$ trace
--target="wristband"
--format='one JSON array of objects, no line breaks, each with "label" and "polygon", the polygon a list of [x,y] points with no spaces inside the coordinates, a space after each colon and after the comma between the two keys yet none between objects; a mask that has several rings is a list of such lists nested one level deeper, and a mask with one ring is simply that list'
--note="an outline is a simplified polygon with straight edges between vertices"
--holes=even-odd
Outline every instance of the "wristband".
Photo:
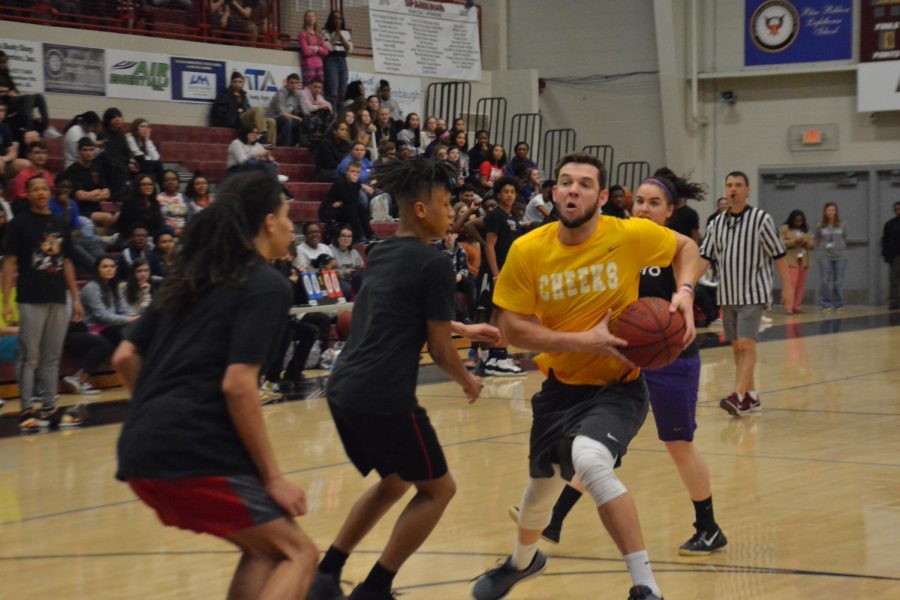
[{"label": "wristband", "polygon": [[688,291],[692,296],[694,296],[694,292],[693,288],[690,284],[686,283],[684,283],[679,287],[679,291],[684,290]]}]

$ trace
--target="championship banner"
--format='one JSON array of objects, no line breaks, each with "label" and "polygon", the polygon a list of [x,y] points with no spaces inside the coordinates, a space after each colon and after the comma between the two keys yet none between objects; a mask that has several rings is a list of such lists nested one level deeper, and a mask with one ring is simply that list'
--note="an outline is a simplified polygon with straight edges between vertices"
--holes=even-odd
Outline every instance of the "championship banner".
[{"label": "championship banner", "polygon": [[181,57],[171,57],[172,100],[176,101],[197,102],[213,102],[217,96],[228,84],[228,80],[226,76],[226,66],[224,61]]},{"label": "championship banner", "polygon": [[900,59],[900,45],[898,45],[898,30],[900,30],[900,0],[868,0],[861,3],[860,26],[860,48],[859,63]]},{"label": "championship banner", "polygon": [[852,59],[853,16],[853,0],[745,0],[745,66],[816,62]]},{"label": "championship banner", "polygon": [[46,92],[104,96],[106,92],[105,83],[105,51],[101,49],[43,43],[44,86]]},{"label": "championship banner", "polygon": [[242,74],[244,81],[244,89],[247,93],[249,101],[252,107],[267,108],[272,98],[280,88],[284,87],[287,76],[292,73],[301,74],[299,66],[281,66],[229,61],[225,80],[218,90],[217,95],[229,85],[232,72],[236,71]]},{"label": "championship banner", "polygon": [[369,5],[371,34],[375,67],[376,72],[404,74],[425,77],[468,80],[481,80],[481,58],[477,14],[477,10],[462,5],[422,0],[370,0]]},{"label": "championship banner", "polygon": [[421,78],[379,74],[360,72],[350,70],[348,82],[358,80],[363,81],[366,96],[377,95],[380,80],[385,79],[390,83],[391,91],[391,98],[397,101],[403,113],[404,117],[412,112],[419,114],[423,122],[426,117],[422,112],[422,89]]},{"label": "championship banner", "polygon": [[171,100],[171,84],[170,59],[168,55],[107,49],[106,54],[106,96],[114,98],[129,98],[133,99],[167,101]]},{"label": "championship banner", "polygon": [[39,42],[9,39],[0,40],[0,48],[5,52],[9,59],[8,68],[20,94],[32,94],[44,92],[44,75],[42,50]]}]

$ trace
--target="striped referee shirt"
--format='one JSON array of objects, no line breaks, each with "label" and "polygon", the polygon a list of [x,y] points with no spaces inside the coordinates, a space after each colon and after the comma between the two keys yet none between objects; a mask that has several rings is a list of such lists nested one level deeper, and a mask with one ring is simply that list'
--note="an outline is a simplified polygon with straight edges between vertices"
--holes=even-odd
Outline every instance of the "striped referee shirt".
[{"label": "striped referee shirt", "polygon": [[718,300],[720,305],[734,305],[771,304],[773,299],[773,260],[784,257],[786,250],[770,215],[762,210],[748,205],[738,215],[726,211],[715,218],[709,225],[700,249],[701,256],[710,262],[717,261],[720,277],[718,288]]}]

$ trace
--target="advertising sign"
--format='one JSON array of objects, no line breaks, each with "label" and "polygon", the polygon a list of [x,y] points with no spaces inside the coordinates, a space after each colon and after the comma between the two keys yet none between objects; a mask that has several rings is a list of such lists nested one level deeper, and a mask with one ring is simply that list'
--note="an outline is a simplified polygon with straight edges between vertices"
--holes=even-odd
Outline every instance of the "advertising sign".
[{"label": "advertising sign", "polygon": [[134,52],[109,49],[106,52],[106,93],[108,97],[166,101],[171,100],[171,77],[170,56],[161,54]]},{"label": "advertising sign", "polygon": [[93,95],[103,96],[106,92],[105,83],[105,51],[101,49],[43,43],[43,56],[45,87],[45,92]]},{"label": "advertising sign", "polygon": [[0,41],[0,48],[7,54],[9,61],[8,67],[12,78],[20,94],[27,94],[42,93],[44,89],[44,75],[42,63],[43,59],[40,43],[31,41],[5,39]]},{"label": "advertising sign", "polygon": [[172,99],[176,101],[203,102],[212,102],[218,94],[227,85],[225,61],[178,57],[171,57]]},{"label": "advertising sign", "polygon": [[292,73],[300,74],[299,67],[267,65],[252,63],[235,62],[229,61],[228,66],[227,79],[222,88],[228,85],[232,71],[236,71],[242,73],[244,80],[244,89],[247,93],[251,106],[256,107],[266,108],[277,91],[284,86],[287,76]]}]

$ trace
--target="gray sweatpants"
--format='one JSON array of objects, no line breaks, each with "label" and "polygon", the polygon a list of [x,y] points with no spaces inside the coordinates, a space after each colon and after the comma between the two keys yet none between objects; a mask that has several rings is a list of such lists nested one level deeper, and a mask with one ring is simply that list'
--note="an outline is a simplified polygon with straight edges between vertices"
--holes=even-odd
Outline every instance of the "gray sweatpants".
[{"label": "gray sweatpants", "polygon": [[16,369],[20,392],[20,401],[23,412],[31,407],[36,384],[41,393],[41,402],[44,410],[51,410],[56,404],[55,396],[58,385],[59,363],[68,326],[69,317],[66,304],[41,304],[19,303],[20,331]]}]

